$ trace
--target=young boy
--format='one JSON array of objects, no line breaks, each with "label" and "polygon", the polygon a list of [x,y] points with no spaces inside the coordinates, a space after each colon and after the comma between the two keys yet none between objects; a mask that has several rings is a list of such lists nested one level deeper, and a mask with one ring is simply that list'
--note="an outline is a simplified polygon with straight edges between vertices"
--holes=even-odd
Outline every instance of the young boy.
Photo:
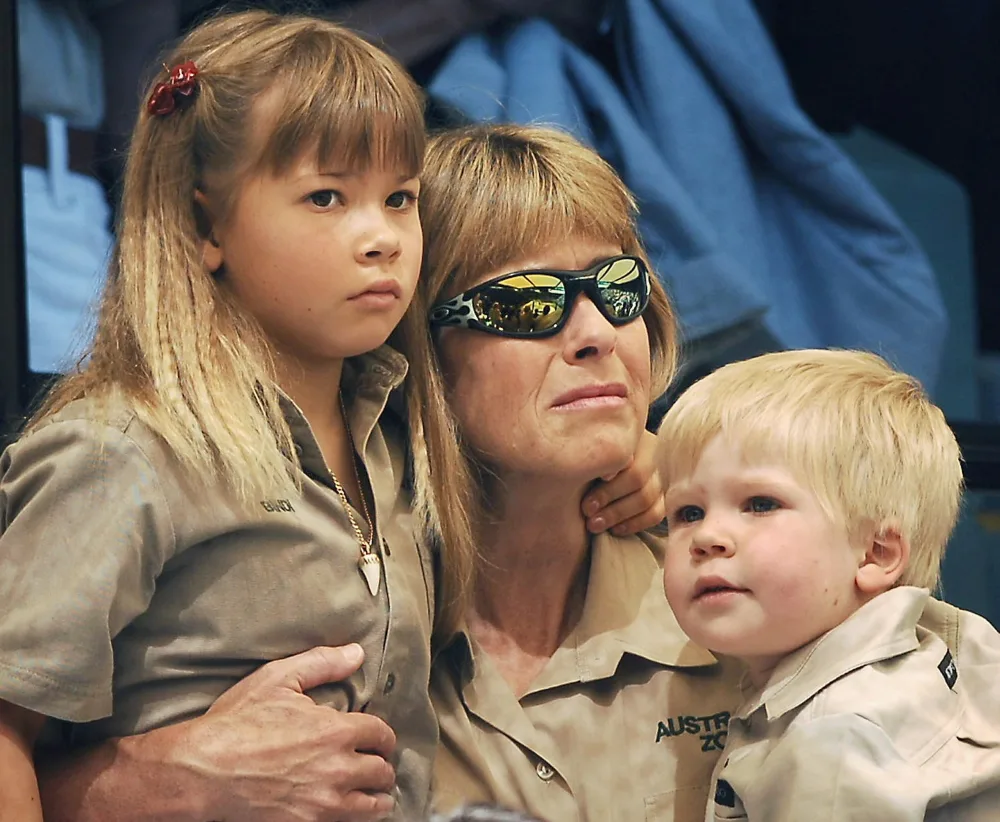
[{"label": "young boy", "polygon": [[669,531],[665,568],[665,591],[681,626],[698,644],[745,663],[744,702],[730,720],[725,751],[715,770],[707,820],[746,819],[752,822],[955,820],[983,822],[1000,820],[1000,634],[984,619],[935,600],[927,592],[937,587],[941,557],[957,516],[962,488],[960,453],[950,428],[916,381],[871,354],[846,351],[788,351],[727,365],[691,387],[667,413],[659,432]]}]

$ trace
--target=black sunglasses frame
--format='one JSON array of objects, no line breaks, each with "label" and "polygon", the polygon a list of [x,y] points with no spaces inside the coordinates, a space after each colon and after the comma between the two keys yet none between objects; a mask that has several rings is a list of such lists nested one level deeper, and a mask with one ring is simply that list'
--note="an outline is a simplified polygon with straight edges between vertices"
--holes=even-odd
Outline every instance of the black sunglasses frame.
[{"label": "black sunglasses frame", "polygon": [[[639,318],[648,306],[651,295],[650,273],[648,267],[641,258],[631,255],[620,255],[599,261],[589,268],[581,271],[572,271],[549,269],[534,269],[509,272],[480,284],[448,300],[438,303],[430,310],[428,320],[431,327],[459,327],[480,331],[498,336],[517,338],[542,338],[556,335],[565,327],[580,294],[586,294],[609,323],[616,327],[626,325]],[[522,275],[546,275],[556,277],[563,285],[565,290],[563,314],[551,327],[538,331],[511,331],[495,328],[484,324],[476,315],[473,300],[481,293],[502,281]],[[645,294],[636,313],[626,318],[615,317],[609,312],[598,284],[598,273],[621,260],[628,260],[636,264],[645,288]]]}]

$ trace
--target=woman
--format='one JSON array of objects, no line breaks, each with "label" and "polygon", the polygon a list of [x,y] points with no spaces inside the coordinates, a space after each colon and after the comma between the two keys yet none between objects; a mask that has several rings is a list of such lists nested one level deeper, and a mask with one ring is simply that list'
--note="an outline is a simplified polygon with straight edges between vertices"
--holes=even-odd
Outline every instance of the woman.
[{"label": "woman", "polygon": [[578,513],[581,499],[597,478],[617,472],[630,458],[642,433],[650,402],[664,390],[674,370],[675,318],[636,236],[634,201],[610,167],[593,152],[560,132],[515,126],[481,126],[433,138],[425,160],[421,198],[425,237],[424,265],[417,297],[429,317],[429,327],[409,326],[415,375],[410,382],[410,413],[415,455],[419,507],[454,561],[464,561],[464,586],[439,589],[441,620],[431,688],[442,737],[434,774],[436,806],[443,809],[468,801],[495,802],[553,820],[701,819],[713,764],[721,750],[735,689],[729,671],[680,632],[662,591],[662,546],[655,537],[591,537]]}]

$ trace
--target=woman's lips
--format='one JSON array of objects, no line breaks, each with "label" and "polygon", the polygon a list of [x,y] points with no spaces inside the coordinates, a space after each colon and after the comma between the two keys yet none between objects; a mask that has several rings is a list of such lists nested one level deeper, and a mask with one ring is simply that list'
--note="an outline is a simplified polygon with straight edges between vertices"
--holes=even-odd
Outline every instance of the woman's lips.
[{"label": "woman's lips", "polygon": [[627,387],[621,383],[606,383],[602,384],[594,384],[578,387],[559,395],[552,404],[553,409],[570,409],[609,406],[616,406],[624,404],[628,395]]}]

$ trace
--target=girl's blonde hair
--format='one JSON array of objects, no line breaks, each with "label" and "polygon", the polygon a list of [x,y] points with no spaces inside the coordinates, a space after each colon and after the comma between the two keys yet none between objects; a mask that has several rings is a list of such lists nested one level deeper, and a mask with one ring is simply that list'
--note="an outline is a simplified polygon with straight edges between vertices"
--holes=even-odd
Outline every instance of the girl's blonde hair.
[{"label": "girl's blonde hair", "polygon": [[[213,276],[202,260],[203,239],[210,230],[195,204],[195,192],[210,190],[215,220],[226,220],[243,182],[255,173],[281,174],[308,152],[315,152],[320,166],[398,168],[413,176],[420,172],[425,140],[422,95],[407,73],[383,52],[342,27],[318,18],[251,11],[211,18],[190,32],[164,60],[168,67],[192,60],[199,71],[195,98],[167,116],[152,116],[143,107],[134,130],[125,172],[116,242],[92,348],[78,369],[58,382],[28,428],[77,398],[121,395],[163,440],[193,477],[229,483],[240,499],[248,502],[295,486],[288,462],[296,460],[291,434],[280,409],[270,346],[256,322],[235,303],[225,286],[225,275]],[[161,74],[150,86],[142,101],[147,100]]]},{"label": "girl's blonde hair", "polygon": [[[445,636],[455,629],[465,612],[479,560],[476,545],[477,532],[484,522],[482,488],[474,456],[462,446],[460,427],[451,412],[441,366],[427,322],[428,307],[468,288],[487,274],[529,253],[578,236],[612,244],[647,261],[635,225],[636,203],[613,169],[595,153],[568,135],[552,129],[511,125],[483,125],[437,135],[429,142],[422,181],[421,210],[425,240],[423,267],[415,301],[402,327],[412,367],[408,398],[414,462],[416,510],[434,538],[440,542],[442,562],[438,602],[438,633]],[[676,366],[675,318],[663,288],[654,276],[652,296],[644,317],[650,339],[654,397],[667,388]]]},{"label": "girl's blonde hair", "polygon": [[871,529],[895,528],[911,542],[910,562],[899,583],[934,589],[938,582],[941,559],[959,511],[963,482],[960,449],[943,413],[929,399],[917,380],[890,367],[883,359],[871,353],[835,350],[796,350],[769,354],[724,366],[688,388],[666,414],[659,430],[661,478],[666,486],[692,475],[706,446],[719,434],[734,445],[749,464],[776,464],[787,469],[816,494],[831,520],[844,523],[853,538],[861,538]]}]

